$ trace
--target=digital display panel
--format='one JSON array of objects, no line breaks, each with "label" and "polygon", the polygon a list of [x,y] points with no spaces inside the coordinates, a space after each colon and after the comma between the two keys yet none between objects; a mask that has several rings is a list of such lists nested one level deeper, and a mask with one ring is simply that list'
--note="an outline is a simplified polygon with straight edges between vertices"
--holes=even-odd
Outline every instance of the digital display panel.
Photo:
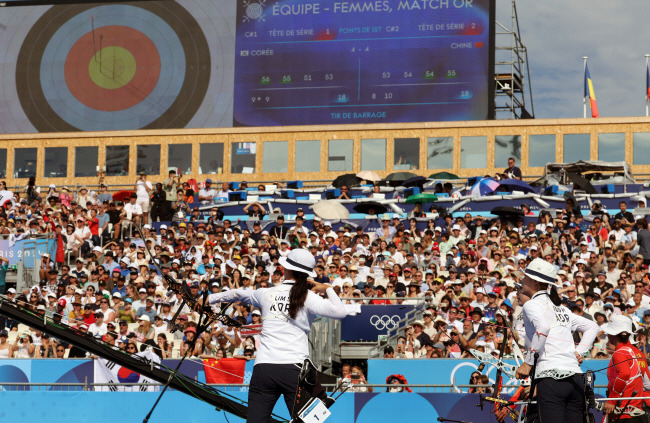
[{"label": "digital display panel", "polygon": [[234,125],[250,126],[433,121],[487,119],[489,115],[491,67],[491,28],[492,16],[489,0],[402,0],[305,2],[300,0],[263,1],[238,2],[238,14],[235,75]]},{"label": "digital display panel", "polygon": [[[0,133],[13,133],[188,128],[406,122],[492,119],[493,31],[494,4],[489,0],[384,0],[360,2],[285,0],[200,0],[113,2],[80,2],[73,0],[41,0],[53,5],[0,7]],[[4,6],[39,2],[10,0]]]}]

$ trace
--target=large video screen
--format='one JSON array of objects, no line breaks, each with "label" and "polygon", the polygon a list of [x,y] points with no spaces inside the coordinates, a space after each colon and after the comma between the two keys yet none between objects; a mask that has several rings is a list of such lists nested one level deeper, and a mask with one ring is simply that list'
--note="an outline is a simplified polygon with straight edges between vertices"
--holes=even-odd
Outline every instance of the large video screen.
[{"label": "large video screen", "polygon": [[128,129],[189,128],[438,121],[488,119],[492,117],[493,33],[493,5],[491,0],[382,0],[372,1],[236,0],[172,0],[119,3],[85,3],[0,8],[0,133],[121,130]]}]

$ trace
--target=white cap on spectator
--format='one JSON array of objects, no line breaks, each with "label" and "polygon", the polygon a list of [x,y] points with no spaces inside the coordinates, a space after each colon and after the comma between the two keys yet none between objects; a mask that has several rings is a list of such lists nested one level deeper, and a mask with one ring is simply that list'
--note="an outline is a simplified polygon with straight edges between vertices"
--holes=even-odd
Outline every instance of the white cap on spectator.
[{"label": "white cap on spectator", "polygon": [[392,215],[392,218],[395,219],[401,219],[401,216],[398,214],[396,213]]},{"label": "white cap on spectator", "polygon": [[77,288],[76,290],[75,288],[75,294],[83,295],[84,293],[85,292],[81,289]]},{"label": "white cap on spectator", "polygon": [[567,275],[567,272],[564,270],[562,269],[558,271],[557,274],[558,275]]},{"label": "white cap on spectator", "polygon": [[558,283],[557,278],[557,272],[554,265],[540,258],[534,260],[526,267],[525,274],[528,277],[539,282],[549,284],[559,288],[561,287]]},{"label": "white cap on spectator", "polygon": [[137,320],[140,320],[150,322],[150,319],[148,315],[144,314],[137,318],[139,319]]},{"label": "white cap on spectator", "polygon": [[50,297],[57,298],[56,294],[52,292],[49,292],[47,295],[48,299]]},{"label": "white cap on spectator", "polygon": [[158,228],[162,229],[166,229],[168,228],[167,225],[163,224]]},{"label": "white cap on spectator", "polygon": [[180,265],[180,260],[178,259],[174,259],[173,258],[172,263],[176,263],[176,264]]},{"label": "white cap on spectator", "polygon": [[258,310],[253,310],[251,314],[254,315],[256,315],[261,316],[261,312]]},{"label": "white cap on spectator", "polygon": [[483,229],[479,231],[479,234],[487,234],[487,231]]},{"label": "white cap on spectator", "polygon": [[576,264],[582,264],[587,265],[587,263],[584,259],[580,259],[576,261]]},{"label": "white cap on spectator", "polygon": [[452,231],[455,230],[461,230],[461,229],[460,225],[456,224],[455,223],[452,227]]},{"label": "white cap on spectator", "polygon": [[141,293],[145,293],[148,291],[144,288],[140,288],[138,292]]},{"label": "white cap on spectator", "polygon": [[612,315],[610,322],[602,326],[602,330],[609,335],[617,335],[623,332],[627,332],[629,334],[633,334],[633,324],[632,320],[628,317],[623,315]]},{"label": "white cap on spectator", "polygon": [[122,298],[121,294],[119,292],[115,292],[112,296],[112,297],[117,298]]},{"label": "white cap on spectator", "polygon": [[476,293],[478,294],[479,293],[486,295],[486,292],[484,288],[482,287],[480,287],[476,289],[475,292]]},{"label": "white cap on spectator", "polygon": [[143,227],[143,229],[151,229],[151,225],[147,224],[146,223]]},{"label": "white cap on spectator", "polygon": [[93,249],[93,251],[100,252],[100,253],[103,252],[102,248],[98,246],[95,246]]},{"label": "white cap on spectator", "polygon": [[469,268],[467,272],[470,273],[476,273],[476,270],[473,268]]},{"label": "white cap on spectator", "polygon": [[227,260],[226,263],[226,265],[234,269],[235,268],[238,266],[231,260]]},{"label": "white cap on spectator", "polygon": [[127,267],[130,263],[130,259],[126,256],[121,259],[121,262],[123,262],[127,264]]},{"label": "white cap on spectator", "polygon": [[434,230],[434,232],[436,231],[440,232],[442,231],[441,227],[437,226],[436,226]]},{"label": "white cap on spectator", "polygon": [[538,247],[535,245],[534,245],[530,247],[530,250],[538,250]]},{"label": "white cap on spectator", "polygon": [[602,292],[601,289],[596,287],[597,288],[593,288],[593,293],[598,295],[600,296]]},{"label": "white cap on spectator", "polygon": [[636,304],[632,298],[631,298],[626,302],[626,306],[636,306]]},{"label": "white cap on spectator", "polygon": [[7,291],[7,293],[15,294],[16,292],[16,290],[12,287],[13,288],[9,288]]},{"label": "white cap on spectator", "polygon": [[39,305],[37,308],[37,310],[46,310],[45,306],[43,305]]},{"label": "white cap on spectator", "polygon": [[588,243],[587,242],[583,240],[583,241],[580,242],[580,245],[588,245]]}]

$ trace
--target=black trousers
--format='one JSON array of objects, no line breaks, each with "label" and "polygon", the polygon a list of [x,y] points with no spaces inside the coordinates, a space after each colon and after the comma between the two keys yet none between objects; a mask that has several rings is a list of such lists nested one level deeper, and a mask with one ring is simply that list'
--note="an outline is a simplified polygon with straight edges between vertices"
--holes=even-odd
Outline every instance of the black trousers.
[{"label": "black trousers", "polygon": [[283,397],[290,414],[292,410],[299,381],[301,365],[289,364],[275,364],[266,363],[255,365],[249,387],[248,404],[247,423],[264,423],[269,422],[274,407],[281,394]]},{"label": "black trousers", "polygon": [[584,374],[577,374],[560,380],[556,380],[552,378],[542,378],[537,383],[537,399],[539,418],[540,423],[580,423],[584,421],[585,417],[585,409]]}]

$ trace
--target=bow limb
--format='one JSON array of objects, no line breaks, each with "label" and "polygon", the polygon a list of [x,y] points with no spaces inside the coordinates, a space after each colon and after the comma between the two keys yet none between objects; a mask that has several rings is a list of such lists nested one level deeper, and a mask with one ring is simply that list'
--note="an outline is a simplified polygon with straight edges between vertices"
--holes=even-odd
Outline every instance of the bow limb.
[{"label": "bow limb", "polygon": [[[171,323],[173,327],[177,326],[175,320],[179,315],[183,305],[187,304],[192,310],[200,307],[201,315],[205,315],[210,322],[216,320],[226,325],[231,326],[240,327],[241,323],[222,313],[214,313],[211,307],[202,305],[191,295],[190,288],[186,283],[178,281],[170,275],[164,273],[161,268],[155,260],[154,256],[148,248],[145,241],[145,249],[150,257],[150,261],[166,283],[169,290],[180,294],[183,300]],[[132,221],[131,222],[144,240],[144,235],[139,225]],[[226,309],[233,303],[228,303]]]}]

